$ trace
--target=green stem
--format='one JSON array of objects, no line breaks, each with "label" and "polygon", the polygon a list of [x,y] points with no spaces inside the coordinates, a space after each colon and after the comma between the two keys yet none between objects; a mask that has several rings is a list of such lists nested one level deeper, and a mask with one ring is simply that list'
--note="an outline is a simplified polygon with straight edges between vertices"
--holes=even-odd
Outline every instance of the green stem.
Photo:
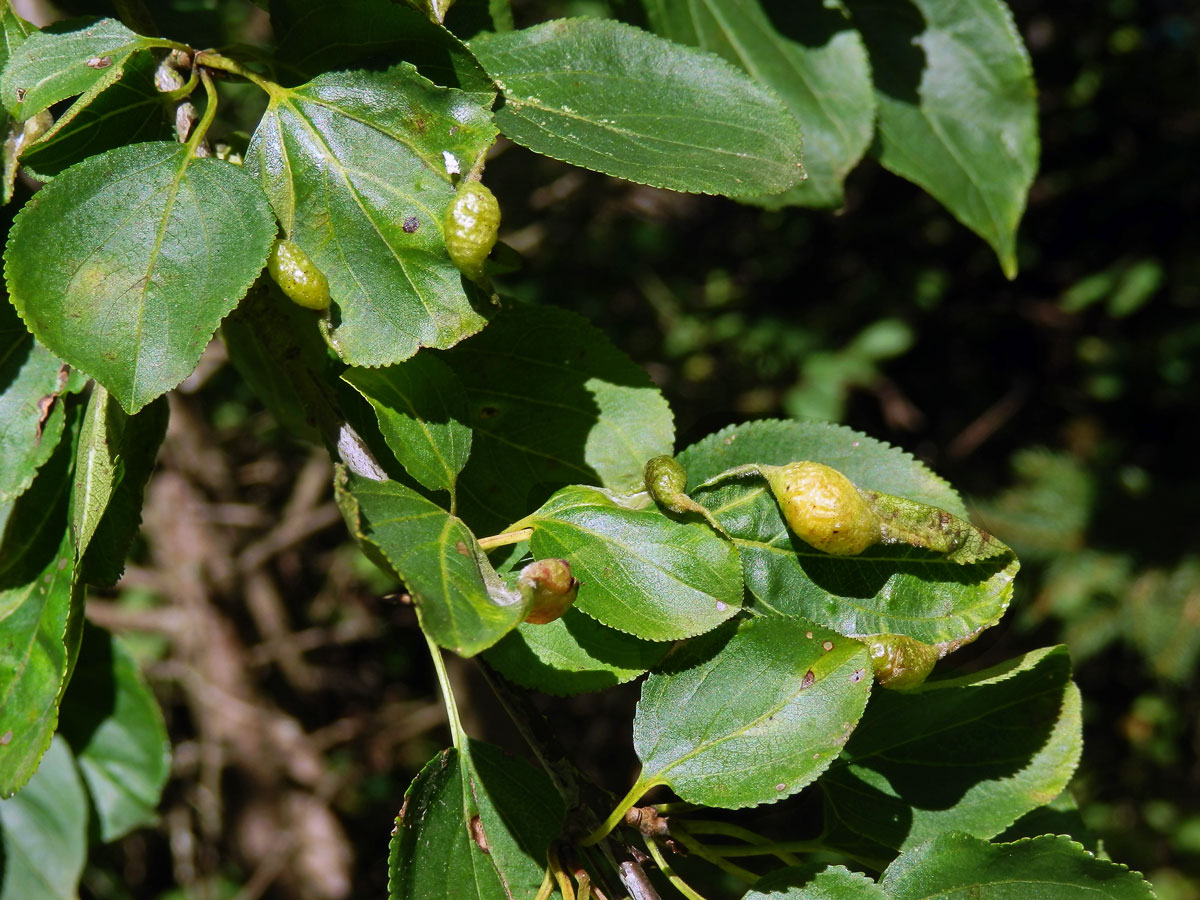
[{"label": "green stem", "polygon": [[676,820],[672,825],[670,831],[670,836],[681,844],[693,855],[700,858],[738,878],[752,885],[759,877],[756,873],[728,861],[720,855],[708,852],[711,848],[702,843],[687,831],[686,824]]},{"label": "green stem", "polygon": [[485,148],[479,152],[468,173],[463,176],[464,180],[481,181],[484,168],[486,164],[486,159],[489,148]]},{"label": "green stem", "polygon": [[[749,845],[709,846],[710,851],[723,857],[774,855],[790,865],[798,864],[799,859],[791,854],[798,853],[814,853],[827,849],[818,841],[783,841]],[[783,859],[788,856],[793,862]]]},{"label": "green stem", "polygon": [[253,83],[269,95],[273,96],[281,90],[278,85],[260,76],[234,60],[211,51],[201,51],[196,54],[194,59],[195,65],[223,71],[239,76]]},{"label": "green stem", "polygon": [[[800,859],[786,850],[778,849],[778,844],[752,830],[733,824],[712,820],[689,820],[682,822],[677,822],[676,827],[682,826],[692,834],[716,834],[736,838],[756,847],[767,847],[774,848],[761,853],[754,851],[743,853],[741,847],[709,846],[710,851],[719,856],[754,855],[774,855],[787,865],[800,865]],[[800,850],[805,853],[809,848],[805,847]],[[813,849],[819,849],[819,845],[814,845]]]},{"label": "green stem", "polygon": [[667,815],[685,813],[695,810],[700,807],[695,804],[684,801],[675,801],[673,802],[666,802],[653,805],[656,812],[662,815]]},{"label": "green stem", "polygon": [[434,642],[426,633],[425,637],[433,661],[452,733],[452,745],[460,751],[466,743],[466,735],[463,729],[440,648]]},{"label": "green stem", "polygon": [[554,849],[553,844],[548,850],[549,868],[554,877],[563,896],[564,900],[576,900],[574,890],[569,877],[563,867],[560,859]]},{"label": "green stem", "polygon": [[218,103],[217,93],[210,76],[201,70],[200,79],[206,90],[206,106],[202,117],[193,129],[187,141],[188,155],[194,156],[198,147],[203,140],[216,115]]},{"label": "green stem", "polygon": [[516,544],[528,539],[532,534],[534,530],[530,527],[476,539],[480,548],[486,552],[499,547]]},{"label": "green stem", "polygon": [[194,91],[196,86],[199,82],[199,71],[197,67],[192,66],[190,76],[187,82],[180,87],[174,90],[166,92],[162,95],[165,100],[170,103],[175,103],[186,98]]},{"label": "green stem", "polygon": [[647,838],[646,843],[647,848],[662,873],[675,888],[689,900],[706,900],[706,898],[695,890],[676,874],[661,852],[656,841],[651,838]]},{"label": "green stem", "polygon": [[597,844],[605,838],[616,826],[622,822],[627,811],[634,806],[639,799],[653,787],[662,782],[653,779],[644,783],[640,778],[601,825],[579,842],[579,846],[589,846]]}]

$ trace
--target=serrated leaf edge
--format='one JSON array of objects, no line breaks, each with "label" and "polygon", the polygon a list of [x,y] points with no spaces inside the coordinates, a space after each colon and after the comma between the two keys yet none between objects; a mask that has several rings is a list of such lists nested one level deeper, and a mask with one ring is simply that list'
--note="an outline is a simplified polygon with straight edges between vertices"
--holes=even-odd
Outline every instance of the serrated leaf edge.
[{"label": "serrated leaf edge", "polygon": [[[578,16],[548,20],[521,31],[547,28],[563,22],[591,21],[605,23],[618,29],[631,30],[709,57],[711,62],[749,80],[780,107],[786,118],[796,123],[798,134],[803,138],[799,130],[799,123],[774,89],[755,78],[746,71],[713,52],[697,46],[681,43],[653,32],[620,21],[592,16]],[[794,153],[797,168],[800,174],[796,182],[771,195],[756,191],[749,191],[745,193],[722,193],[711,190],[687,190],[669,187],[649,181],[618,175],[606,170],[578,164],[555,154],[533,149],[502,131],[508,139],[540,155],[575,167],[598,172],[629,183],[686,193],[710,196],[724,196],[740,200],[776,196],[792,189],[801,184],[807,176],[803,167],[801,151],[797,149]],[[513,102],[525,105],[530,103],[529,99],[512,97],[503,82],[491,74],[476,57],[481,66],[506,102]],[[562,112],[546,107],[538,107],[558,114]],[[475,55],[469,42],[466,47]],[[478,37],[495,33],[485,32]]]}]

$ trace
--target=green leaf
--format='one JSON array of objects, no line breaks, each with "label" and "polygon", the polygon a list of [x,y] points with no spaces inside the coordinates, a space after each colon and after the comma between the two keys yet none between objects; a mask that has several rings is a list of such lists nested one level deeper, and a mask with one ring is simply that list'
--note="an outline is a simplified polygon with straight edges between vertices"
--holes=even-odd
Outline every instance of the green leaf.
[{"label": "green leaf", "polygon": [[56,24],[29,35],[16,49],[0,77],[0,100],[15,119],[22,121],[64,99],[78,95],[84,95],[62,118],[70,118],[98,94],[121,77],[126,63],[132,55],[163,43],[139,36],[114,19],[102,19],[98,21],[73,20]]},{"label": "green leaf", "polygon": [[367,552],[402,579],[414,601],[424,630],[440,645],[467,657],[493,644],[520,622],[525,612],[519,596],[505,589],[469,529],[459,520],[408,487],[394,481],[374,482],[339,469],[336,484],[337,498],[351,531]]},{"label": "green leaf", "polygon": [[793,187],[802,179],[800,127],[783,102],[740,70],[712,54],[659,38],[632,26],[609,20],[580,18],[552,21],[519,31],[480,34],[469,45],[502,92],[505,102],[494,115],[505,136],[541,154],[628,180],[676,190],[741,197],[777,193]]},{"label": "green leaf", "polygon": [[450,7],[454,4],[454,0],[407,0],[411,5],[425,14],[432,20],[439,23],[443,20]]},{"label": "green leaf", "polygon": [[388,900],[443,900],[448,897],[502,900],[535,896],[543,878],[549,844],[559,833],[565,817],[564,806],[548,778],[525,761],[507,756],[498,748],[471,740],[465,752],[448,748],[428,763],[409,787],[390,843]]},{"label": "green leaf", "polygon": [[47,133],[35,143],[25,146],[20,156],[21,164],[35,178],[47,180],[85,158],[127,144],[170,139],[173,129],[168,117],[163,94],[157,90],[154,80],[156,65],[154,58],[147,54],[131,58],[121,80],[102,93],[68,123]]},{"label": "green leaf", "polygon": [[277,56],[312,77],[325,71],[355,67],[374,68],[384,65],[389,66],[402,59],[413,64],[420,74],[439,85],[489,95],[484,102],[489,104],[496,91],[486,73],[464,44],[446,29],[410,7],[386,0],[292,0],[286,3],[272,3],[270,9],[275,32],[279,40]]},{"label": "green leaf", "polygon": [[951,4],[930,0],[844,0],[866,42],[874,72],[879,120],[878,156],[884,167],[922,187],[993,247],[1008,278],[1017,272],[1016,233],[1038,162],[1036,92],[1030,61],[1007,6],[1000,0],[972,0]]},{"label": "green leaf", "polygon": [[996,836],[996,841],[1002,843],[1049,834],[1066,835],[1079,842],[1090,852],[1096,853],[1101,845],[1101,840],[1086,824],[1074,797],[1068,788],[1049,803],[1032,810],[1021,817],[1011,826]]},{"label": "green leaf", "polygon": [[[746,584],[755,597],[754,609],[765,613],[806,618],[854,638],[894,633],[951,649],[997,621],[1008,606],[1018,563],[1011,554],[963,565],[933,553],[902,545],[878,545],[857,556],[833,556],[814,549],[790,533],[773,495],[762,480],[745,479],[693,491],[694,498],[710,509],[732,536],[742,558]],[[676,458],[687,469],[689,484],[697,484],[739,464],[781,465],[805,459],[830,465],[848,476],[859,488],[895,495],[944,509],[965,519],[961,499],[948,485],[907,454],[845,428],[816,423],[758,422],[723,430],[684,451]]]},{"label": "green leaf", "polygon": [[93,390],[82,422],[74,476],[72,507],[72,525],[75,538],[76,562],[82,557],[107,507],[113,491],[123,475],[119,459],[119,448],[123,440],[127,418],[102,385],[97,384]]},{"label": "green leaf", "polygon": [[675,521],[654,508],[631,508],[605,490],[575,485],[558,491],[542,507],[519,524],[534,527],[530,545],[535,559],[566,558],[581,583],[575,607],[608,626],[654,642],[674,640],[707,632],[738,612],[744,592],[737,550],[705,523]]},{"label": "green leaf", "polygon": [[191,372],[221,319],[235,307],[264,265],[276,226],[260,189],[236,166],[214,159],[194,159],[184,145],[163,142],[124,146],[72,166],[34,196],[16,217],[5,254],[5,273],[13,303],[38,338],[53,352],[101,382],[131,414],[176,385]]},{"label": "green leaf", "polygon": [[754,888],[744,896],[743,900],[888,900],[888,895],[873,881],[863,874],[851,871],[842,866],[829,866],[820,870],[814,865],[788,867],[770,872],[754,883]]},{"label": "green leaf", "polygon": [[483,655],[486,661],[513,683],[554,695],[564,696],[603,689],[627,682],[639,676],[660,660],[671,647],[670,643],[646,641],[604,625],[572,607],[559,619],[544,625],[522,624]]},{"label": "green leaf", "polygon": [[456,480],[470,456],[472,433],[467,421],[468,407],[462,386],[451,368],[431,353],[422,353],[403,363],[378,370],[351,368],[342,377],[370,402],[388,445],[409,474],[428,489],[454,492]]},{"label": "green leaf", "polygon": [[963,834],[950,832],[900,856],[886,869],[880,883],[892,900],[928,900],[935,897],[950,900],[1008,900],[1019,897],[1023,900],[1153,900],[1154,894],[1148,884],[1124,866],[1095,857],[1067,837],[1047,835],[1005,844],[994,844]]},{"label": "green leaf", "polygon": [[57,359],[35,340],[10,304],[0,301],[0,501],[13,498],[29,487],[37,470],[52,454],[62,433],[65,419],[64,400],[57,397],[64,387],[61,360]]},{"label": "green leaf", "polygon": [[870,662],[865,645],[800,620],[764,618],[742,621],[736,630],[728,627],[685,644],[645,681],[634,724],[634,744],[643,765],[642,785],[666,784],[685,801],[725,808],[739,808],[776,801],[800,791],[828,767],[850,735],[866,705],[872,682]]},{"label": "green leaf", "polygon": [[1065,646],[1031,652],[984,671],[959,678],[935,680],[907,692],[882,692],[875,697],[839,760],[820,781],[826,796],[831,846],[852,846],[857,854],[887,859],[890,850],[911,848],[946,831],[959,830],[985,839],[1000,833],[1023,814],[1052,800],[1068,783],[1078,763],[1082,746],[1080,693],[1070,678],[1070,662]]},{"label": "green leaf", "polygon": [[466,172],[496,139],[486,104],[460,91],[436,87],[405,64],[383,72],[330,72],[294,89],[276,89],[247,149],[246,170],[260,180],[288,237],[299,245],[326,276],[335,306],[326,337],[350,365],[376,366],[402,362],[422,347],[446,348],[481,329],[486,321],[472,307],[461,276],[445,251],[442,219],[455,193],[447,167]]},{"label": "green leaf", "polygon": [[559,487],[577,483],[593,483],[623,491],[641,487],[642,468],[648,458],[670,452],[673,442],[673,420],[668,404],[646,374],[580,315],[554,307],[515,306],[498,315],[485,331],[445,355],[466,390],[468,421],[474,432],[471,458],[458,481],[460,514],[481,533],[499,530],[536,508]]},{"label": "green leaf", "polygon": [[681,452],[676,459],[687,469],[689,485],[697,485],[735,466],[750,463],[781,465],[805,459],[821,462],[842,472],[857,485],[943,508],[962,519],[969,516],[960,496],[949,484],[907,453],[847,427],[827,423],[778,420],[760,420],[738,426],[731,426],[707,437]]},{"label": "green leaf", "polygon": [[49,743],[57,722],[58,704],[73,654],[65,643],[73,602],[72,591],[74,550],[67,522],[75,428],[73,421],[48,462],[42,467],[32,486],[15,500],[0,504],[0,670],[5,676],[0,685],[0,797],[10,796],[30,779]]},{"label": "green leaf", "polygon": [[170,745],[161,711],[131,655],[113,634],[88,624],[85,628],[79,658],[61,707],[60,732],[72,748],[86,783],[99,824],[99,838],[105,842],[113,841],[137,827],[154,823],[156,807],[170,770]]},{"label": "green leaf", "polygon": [[757,199],[765,205],[841,206],[843,199],[843,181],[868,149],[874,130],[875,102],[869,62],[860,34],[849,24],[844,9],[814,3],[766,2],[766,10],[758,0],[700,0],[688,4],[665,0],[643,0],[654,31],[668,38],[714,52],[736,65],[779,95],[804,133],[803,163],[808,178],[785,192]]},{"label": "green leaf", "polygon": [[[14,55],[17,49],[30,34],[38,30],[35,26],[17,14],[8,0],[1,0],[0,5],[0,69],[2,69]],[[0,107],[0,115],[7,115],[7,109]]]},{"label": "green leaf", "polygon": [[110,587],[120,578],[129,549],[140,525],[143,494],[167,428],[168,408],[165,398],[159,398],[134,416],[128,416],[102,386],[97,383],[90,399],[81,430],[75,469],[72,508],[76,561],[82,563],[76,574],[76,581]]},{"label": "green leaf", "polygon": [[0,900],[74,900],[78,895],[78,884],[86,858],[88,809],[86,796],[67,744],[55,738],[36,774],[18,795],[0,802]]},{"label": "green leaf", "polygon": [[[27,36],[37,30],[34,26],[17,15],[7,0],[0,0],[0,73]],[[8,182],[8,176],[15,177],[15,155],[20,149],[10,137],[3,142],[3,169],[5,174],[4,193],[3,199],[6,204],[11,197],[11,186]],[[9,137],[10,116],[6,108],[0,103],[0,137]]]}]

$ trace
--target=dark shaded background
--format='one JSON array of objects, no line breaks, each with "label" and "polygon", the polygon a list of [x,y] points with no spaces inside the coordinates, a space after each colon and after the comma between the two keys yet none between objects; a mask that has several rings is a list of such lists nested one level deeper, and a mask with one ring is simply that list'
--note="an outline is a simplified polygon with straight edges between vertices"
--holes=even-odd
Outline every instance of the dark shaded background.
[{"label": "dark shaded background", "polygon": [[[1200,12],[1183,0],[1012,0],[1041,88],[1042,163],[1020,236],[1021,275],[1008,283],[988,249],[922,192],[867,161],[849,178],[845,210],[765,212],[714,198],[678,195],[617,182],[505,146],[487,170],[505,213],[502,238],[526,258],[503,289],[524,301],[568,306],[587,315],[652,374],[676,410],[680,448],[733,421],[788,414],[835,419],[917,453],[975,500],[978,518],[1019,549],[1025,566],[1010,618],[955,660],[976,666],[1056,641],[1070,644],[1085,700],[1085,755],[1073,788],[1085,825],[1114,858],[1148,874],[1163,900],[1200,896],[1200,704],[1192,687],[1200,654],[1200,479],[1196,471],[1200,313]],[[163,702],[177,750],[161,825],[94,854],[83,896],[98,898],[340,898],[384,896],[386,841],[407,782],[447,739],[422,643],[409,610],[385,598],[393,588],[350,548],[330,499],[328,461],[283,435],[239,381],[217,346],[173,401],[171,431],[148,502],[145,534],[120,591],[89,603],[93,619],[128,631]],[[623,793],[634,770],[629,729],[635,686],[566,701],[547,702],[565,743],[604,786]],[[270,40],[264,16],[247,2],[174,0],[152,5],[166,33],[197,44]],[[504,743],[511,737],[491,715],[486,689],[469,664],[455,666],[471,733]],[[608,10],[604,3],[520,4],[519,21]],[[815,810],[803,803],[774,812],[772,824],[793,829]]]}]

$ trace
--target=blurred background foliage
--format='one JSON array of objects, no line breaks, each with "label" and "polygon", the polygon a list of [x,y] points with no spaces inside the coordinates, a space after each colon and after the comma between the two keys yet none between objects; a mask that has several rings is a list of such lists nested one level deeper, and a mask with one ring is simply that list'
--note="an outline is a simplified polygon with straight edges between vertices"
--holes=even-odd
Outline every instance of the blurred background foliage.
[{"label": "blurred background foliage", "polygon": [[[1040,91],[1042,160],[1020,236],[1021,275],[1008,283],[988,248],[919,190],[866,161],[848,180],[845,209],[765,211],[716,198],[670,194],[569,168],[502,142],[486,174],[503,207],[502,239],[524,258],[500,289],[524,301],[573,307],[605,330],[659,382],[676,413],[680,448],[727,424],[766,415],[834,419],[913,451],[970,496],[978,520],[1018,550],[1024,565],[1010,618],[957,658],[978,666],[1029,648],[1063,641],[1070,646],[1086,703],[1084,761],[1072,788],[1085,823],[1112,857],[1146,873],[1164,900],[1200,897],[1200,695],[1195,690],[1200,644],[1200,479],[1195,460],[1200,403],[1200,10],[1187,0],[1009,0],[1032,55]],[[422,648],[409,611],[387,601],[388,585],[349,550],[320,490],[298,497],[301,475],[320,483],[326,470],[273,424],[216,350],[176,399],[163,473],[186,476],[231,556],[307,503],[312,525],[271,557],[275,603],[242,594],[247,585],[213,577],[212,601],[253,686],[248,695],[302,728],[319,771],[271,775],[206,757],[202,708],[153,614],[169,595],[154,574],[171,560],[149,536],[121,590],[95,608],[113,624],[132,628],[168,712],[178,751],[162,827],[104,850],[89,868],[86,891],[96,898],[309,897],[382,896],[387,835],[407,782],[444,739]],[[556,704],[569,748],[610,788],[623,788],[632,690],[622,689]],[[163,0],[152,5],[165,33],[200,45],[271,42],[263,9],[242,0]],[[323,886],[277,867],[264,872],[263,792],[274,791],[275,818],[310,823],[314,835],[293,835],[294,847],[341,847],[323,863],[346,878]],[[632,1],[515,2],[518,25],[558,15],[639,15]],[[249,107],[227,127],[246,129],[258,111]],[[97,11],[99,4],[62,2],[62,11]],[[467,729],[496,739],[496,727],[484,720]],[[462,667],[463,690],[480,689]]]}]

